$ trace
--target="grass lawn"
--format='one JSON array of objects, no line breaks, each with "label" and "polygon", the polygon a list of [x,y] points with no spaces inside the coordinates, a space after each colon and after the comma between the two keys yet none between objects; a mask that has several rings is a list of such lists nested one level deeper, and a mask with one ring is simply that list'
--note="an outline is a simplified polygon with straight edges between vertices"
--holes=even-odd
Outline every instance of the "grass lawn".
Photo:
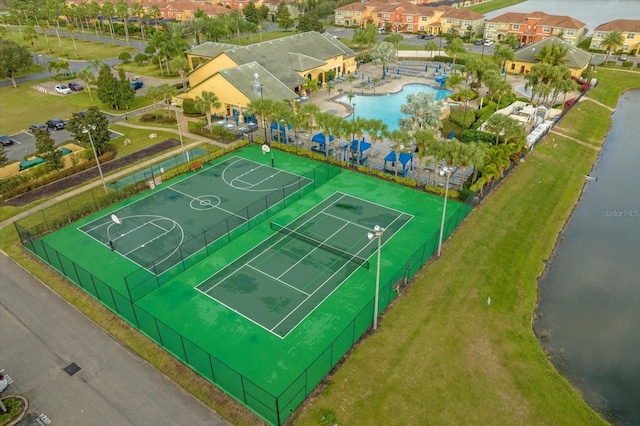
[{"label": "grass lawn", "polygon": [[630,84],[634,87],[640,87],[640,72],[619,71],[619,70],[596,67],[596,73],[592,75],[599,80],[599,84],[597,88],[588,93],[588,97],[611,107],[615,107],[618,99],[623,92],[629,89]]},{"label": "grass lawn", "polygon": [[127,64],[120,63],[114,68],[118,69],[122,68],[127,72],[158,78],[174,79],[179,77],[178,73],[173,73],[169,75],[166,74],[162,75],[158,66],[151,64],[139,65],[135,62],[131,62]]},{"label": "grass lawn", "polygon": [[503,8],[523,2],[527,0],[493,0],[488,2],[468,7],[468,9],[474,11],[478,13],[483,14],[499,9]]},{"label": "grass lawn", "polygon": [[[37,42],[39,48],[38,53],[50,56],[64,58],[71,60],[88,60],[117,58],[121,52],[125,51],[130,53],[133,58],[138,52],[137,48],[109,44],[106,37],[104,43],[83,40],[83,34],[76,34],[75,41],[79,56],[77,55],[71,38],[61,36],[59,41],[55,35],[48,35],[49,45],[47,49],[47,43],[43,34],[39,34]],[[33,54],[33,49],[30,43],[19,37],[17,32],[10,30],[8,38],[26,47]],[[135,46],[134,42],[131,46]]]},{"label": "grass lawn", "polygon": [[[65,119],[70,117],[73,113],[86,109],[92,105],[96,105],[103,111],[111,111],[108,107],[98,100],[94,91],[94,101],[90,99],[87,91],[79,92],[64,96],[53,93],[49,94],[40,92],[34,88],[39,84],[49,84],[52,90],[54,79],[44,79],[18,85],[17,89],[11,86],[0,88],[0,128],[3,134],[12,134],[28,128],[32,123],[43,122],[55,116]],[[144,97],[138,96],[129,108],[134,109],[151,104],[151,100]],[[120,110],[111,112],[118,114],[124,112]]]},{"label": "grass lawn", "polygon": [[608,109],[594,102],[583,99],[580,103],[572,108],[572,120],[563,120],[556,125],[554,129],[563,134],[573,137],[591,145],[597,146],[601,146],[602,141],[608,132],[611,121],[609,117],[610,113]]},{"label": "grass lawn", "polygon": [[[109,126],[110,129],[124,134],[122,136],[112,140],[112,143],[116,145],[118,152],[117,157],[121,157],[132,153],[161,141],[168,139],[174,139],[179,140],[179,135],[176,133],[160,130],[138,129],[116,124]],[[183,139],[184,145],[193,142],[193,139],[185,137]],[[124,139],[126,138],[130,139],[132,143],[128,145],[124,145]],[[157,138],[151,139],[148,136],[153,133],[158,134]]]}]

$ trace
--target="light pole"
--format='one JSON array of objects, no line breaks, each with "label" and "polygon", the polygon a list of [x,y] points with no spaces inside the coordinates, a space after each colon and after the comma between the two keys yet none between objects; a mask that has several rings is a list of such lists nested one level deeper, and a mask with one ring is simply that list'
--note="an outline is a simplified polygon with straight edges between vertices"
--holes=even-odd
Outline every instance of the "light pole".
[{"label": "light pole", "polygon": [[376,272],[376,283],[374,299],[373,327],[373,331],[377,329],[378,310],[379,304],[379,297],[380,275],[381,253],[381,241],[385,228],[375,225],[373,232],[368,232],[368,238],[370,242],[377,237],[378,243],[378,252]]},{"label": "light pole", "polygon": [[439,239],[438,250],[437,254],[440,258],[443,236],[444,228],[446,212],[447,201],[449,181],[451,173],[451,169],[446,166],[439,171],[440,176],[446,175],[445,193],[443,209],[441,224]]},{"label": "light pole", "polygon": [[181,127],[178,114],[177,106],[173,104],[174,113],[175,113],[179,136],[181,147],[185,161],[186,162],[190,162],[188,152],[185,151],[182,132],[181,131]]},{"label": "light pole", "polygon": [[95,158],[100,177],[102,182],[105,193],[105,194],[108,193],[107,187],[104,178],[98,158],[97,154],[92,138],[91,134],[88,128],[84,127],[82,132],[88,135],[91,147],[94,154],[94,158]]}]

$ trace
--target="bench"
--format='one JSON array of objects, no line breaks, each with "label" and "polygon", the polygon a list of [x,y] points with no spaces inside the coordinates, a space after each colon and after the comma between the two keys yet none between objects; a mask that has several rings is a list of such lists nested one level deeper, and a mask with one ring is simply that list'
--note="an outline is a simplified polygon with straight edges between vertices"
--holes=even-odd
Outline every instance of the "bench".
[{"label": "bench", "polygon": [[404,277],[399,280],[392,286],[392,290],[397,292],[398,293],[399,293],[401,289],[406,283],[406,279]]},{"label": "bench", "polygon": [[201,162],[195,162],[191,164],[190,169],[191,171],[195,171],[202,168],[203,167],[203,163]]}]

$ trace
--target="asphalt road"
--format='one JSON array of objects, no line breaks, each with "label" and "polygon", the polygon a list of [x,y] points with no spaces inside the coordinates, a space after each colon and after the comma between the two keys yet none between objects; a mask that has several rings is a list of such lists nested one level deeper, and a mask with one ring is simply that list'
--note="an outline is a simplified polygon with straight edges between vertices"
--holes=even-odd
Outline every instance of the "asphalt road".
[{"label": "asphalt road", "polygon": [[[81,425],[101,426],[124,425],[229,425],[225,421],[166,378],[153,367],[140,359],[7,257],[0,253],[0,366],[14,381],[2,394],[16,393],[27,397],[30,403],[30,419],[20,425],[37,425],[36,416],[44,414],[55,425]],[[80,370],[71,376],[62,369],[75,362]]]}]

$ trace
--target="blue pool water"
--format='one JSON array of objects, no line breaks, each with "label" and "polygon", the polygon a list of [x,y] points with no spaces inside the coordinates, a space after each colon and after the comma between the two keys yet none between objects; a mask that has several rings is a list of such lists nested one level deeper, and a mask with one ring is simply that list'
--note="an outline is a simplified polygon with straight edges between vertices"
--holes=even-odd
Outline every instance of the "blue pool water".
[{"label": "blue pool water", "polygon": [[[389,130],[394,130],[399,128],[399,120],[405,116],[400,111],[400,106],[406,103],[406,99],[407,95],[422,92],[433,93],[436,100],[440,100],[450,96],[453,92],[446,90],[438,89],[426,84],[406,84],[401,91],[393,94],[383,95],[355,95],[351,102],[356,104],[355,111],[355,116],[370,119],[380,119],[387,124]],[[337,99],[341,103],[349,104],[348,96],[344,95]]]}]

